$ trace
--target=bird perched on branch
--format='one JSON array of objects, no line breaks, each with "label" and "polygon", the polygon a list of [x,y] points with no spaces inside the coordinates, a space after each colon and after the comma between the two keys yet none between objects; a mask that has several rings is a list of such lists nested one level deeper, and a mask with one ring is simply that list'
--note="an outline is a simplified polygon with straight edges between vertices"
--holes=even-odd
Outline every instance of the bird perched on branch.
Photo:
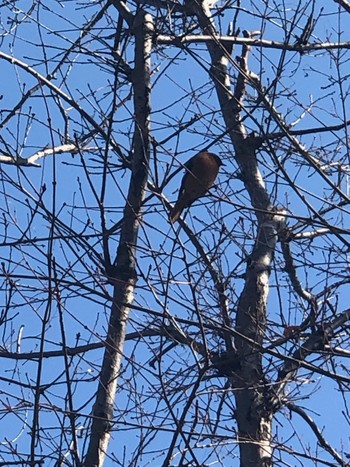
[{"label": "bird perched on branch", "polygon": [[170,222],[173,223],[177,221],[180,216],[183,209],[190,206],[197,199],[205,195],[216,179],[220,166],[223,165],[221,159],[215,154],[205,151],[201,151],[185,163],[186,172],[183,178],[179,192],[178,199],[170,215]]}]

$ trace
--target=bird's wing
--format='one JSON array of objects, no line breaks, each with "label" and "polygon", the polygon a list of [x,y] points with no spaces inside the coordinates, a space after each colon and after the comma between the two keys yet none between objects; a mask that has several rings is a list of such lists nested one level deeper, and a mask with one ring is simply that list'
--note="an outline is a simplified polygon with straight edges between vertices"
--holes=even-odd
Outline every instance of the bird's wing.
[{"label": "bird's wing", "polygon": [[185,187],[188,175],[188,174],[187,170],[182,179],[181,185],[179,190],[178,199],[181,197],[185,190]]},{"label": "bird's wing", "polygon": [[193,167],[193,163],[195,158],[196,158],[197,154],[196,156],[194,156],[187,161],[184,165],[186,169],[191,171]]},{"label": "bird's wing", "polygon": [[191,172],[193,167],[193,160],[195,156],[194,156],[188,160],[184,165],[185,169],[185,173],[182,179],[181,185],[179,191],[179,197],[183,194],[187,180],[188,176],[189,176],[189,172]]}]

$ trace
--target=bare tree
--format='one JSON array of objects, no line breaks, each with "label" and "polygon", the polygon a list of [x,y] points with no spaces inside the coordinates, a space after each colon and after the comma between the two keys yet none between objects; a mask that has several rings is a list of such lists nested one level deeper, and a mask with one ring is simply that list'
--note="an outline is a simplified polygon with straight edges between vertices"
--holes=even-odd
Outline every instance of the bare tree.
[{"label": "bare tree", "polygon": [[[90,2],[36,1],[3,2],[1,16],[3,84],[1,90],[1,304],[2,344],[0,465],[143,466],[196,466],[349,465],[348,437],[350,418],[347,396],[349,389],[349,187],[349,5],[346,1],[274,3],[264,1],[148,0]],[[218,154],[224,163],[214,186],[173,224],[168,222],[187,160],[203,149]]]}]

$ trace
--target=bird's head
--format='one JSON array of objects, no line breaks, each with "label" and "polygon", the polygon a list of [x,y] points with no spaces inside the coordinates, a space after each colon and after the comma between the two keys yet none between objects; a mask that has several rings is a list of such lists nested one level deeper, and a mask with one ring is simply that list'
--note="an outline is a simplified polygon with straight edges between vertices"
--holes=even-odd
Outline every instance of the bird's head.
[{"label": "bird's head", "polygon": [[216,162],[219,167],[222,166],[226,165],[224,164],[219,156],[213,153],[210,154],[214,157],[214,158]]}]

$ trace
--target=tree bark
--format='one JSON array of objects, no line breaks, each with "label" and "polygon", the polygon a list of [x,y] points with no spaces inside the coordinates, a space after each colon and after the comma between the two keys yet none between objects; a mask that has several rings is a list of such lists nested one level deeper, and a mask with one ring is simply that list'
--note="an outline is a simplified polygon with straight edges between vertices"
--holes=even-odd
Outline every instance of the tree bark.
[{"label": "tree bark", "polygon": [[[247,135],[246,130],[240,119],[240,113],[243,108],[242,104],[249,75],[247,64],[248,47],[243,47],[243,51],[238,63],[234,63],[223,45],[217,40],[212,40],[206,44],[211,57],[211,74],[225,122],[235,150],[235,157],[241,172],[241,177],[248,192],[257,217],[257,238],[252,252],[247,261],[245,285],[241,294],[236,312],[236,328],[242,336],[234,338],[240,365],[233,382],[235,395],[241,467],[266,467],[272,465],[271,432],[273,412],[266,402],[269,398],[262,372],[262,355],[251,341],[245,340],[244,336],[250,337],[259,347],[263,342],[266,323],[266,306],[269,290],[269,277],[280,226],[283,219],[272,206],[257,162],[255,141],[253,135]],[[214,38],[218,36],[210,15],[210,9],[204,1],[195,1],[195,9],[202,32]],[[233,92],[227,67],[228,59],[236,66],[238,75],[236,87]]]},{"label": "tree bark", "polygon": [[141,210],[147,182],[150,149],[149,145],[150,115],[150,75],[153,26],[152,17],[140,10],[135,17],[133,28],[133,32],[135,36],[135,67],[133,72],[134,105],[135,113],[135,126],[133,142],[133,148],[132,171],[124,214],[116,260],[112,269],[112,280],[114,284],[113,300],[99,384],[94,407],[90,441],[84,465],[98,467],[103,465],[109,443],[113,420],[114,403],[123,352],[128,317],[133,299],[137,277],[136,270],[136,249],[139,227],[142,216]]}]

